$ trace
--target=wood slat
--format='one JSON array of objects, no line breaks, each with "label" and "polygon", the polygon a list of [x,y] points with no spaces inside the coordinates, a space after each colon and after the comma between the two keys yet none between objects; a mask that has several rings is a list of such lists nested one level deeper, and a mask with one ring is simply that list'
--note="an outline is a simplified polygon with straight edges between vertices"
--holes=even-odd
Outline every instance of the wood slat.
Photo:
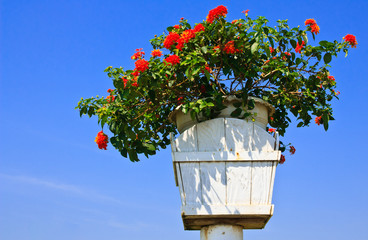
[{"label": "wood slat", "polygon": [[202,190],[202,200],[204,205],[216,205],[225,204],[226,200],[226,173],[225,164],[220,162],[214,162],[210,163],[200,163],[201,178]]},{"label": "wood slat", "polygon": [[280,151],[261,152],[257,151],[241,152],[235,152],[224,151],[220,152],[173,152],[173,162],[189,162],[206,161],[210,162],[215,161],[279,161]]},{"label": "wood slat", "polygon": [[225,124],[224,122],[224,118],[218,118],[220,119],[215,119],[207,121],[197,124],[198,149],[199,152],[203,152],[222,151],[226,150],[225,137],[224,128]]},{"label": "wood slat", "polygon": [[227,190],[227,205],[250,205],[251,199],[250,200],[251,192],[251,162],[240,162],[242,163],[234,162],[226,162]]}]

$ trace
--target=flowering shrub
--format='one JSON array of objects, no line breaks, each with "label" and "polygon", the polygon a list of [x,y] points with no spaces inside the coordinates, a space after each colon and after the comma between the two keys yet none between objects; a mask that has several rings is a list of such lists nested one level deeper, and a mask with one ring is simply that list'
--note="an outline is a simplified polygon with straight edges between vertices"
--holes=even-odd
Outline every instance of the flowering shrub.
[{"label": "flowering shrub", "polygon": [[[180,104],[182,112],[190,114],[193,119],[201,115],[208,119],[215,118],[224,107],[223,100],[225,96],[234,95],[243,101],[235,105],[236,109],[231,115],[236,118],[252,118],[251,114],[246,110],[254,108],[254,101],[249,96],[257,97],[272,104],[277,110],[269,120],[271,134],[278,131],[283,137],[291,121],[290,115],[295,116],[297,127],[308,126],[314,119],[316,124],[323,125],[327,131],[329,123],[333,118],[331,103],[341,93],[335,89],[337,81],[329,72],[331,60],[342,51],[347,54],[350,47],[357,47],[356,37],[348,33],[341,41],[309,41],[310,35],[314,40],[321,30],[314,19],[307,19],[302,27],[290,27],[285,20],[279,20],[276,27],[268,26],[268,21],[264,16],[253,19],[248,16],[249,10],[243,11],[244,18],[231,21],[225,20],[228,9],[224,6],[220,6],[210,11],[205,21],[191,26],[186,19],[181,19],[178,24],[167,28],[167,34],[156,36],[150,41],[153,49],[150,56],[146,56],[142,49],[137,49],[131,58],[135,61],[135,68],[131,70],[109,67],[104,70],[112,80],[115,88],[110,90],[107,98],[101,97],[82,99],[77,106],[81,114],[96,115],[102,127],[107,124],[112,134],[110,142],[125,157],[129,156],[131,161],[139,161],[138,154],[154,155],[160,147],[165,148],[170,142],[168,133],[177,131],[174,125],[167,116]],[[107,136],[100,132],[96,140],[99,147],[106,150]],[[281,145],[280,150],[285,151],[288,145]],[[290,146],[289,153],[295,153],[295,148]]]}]

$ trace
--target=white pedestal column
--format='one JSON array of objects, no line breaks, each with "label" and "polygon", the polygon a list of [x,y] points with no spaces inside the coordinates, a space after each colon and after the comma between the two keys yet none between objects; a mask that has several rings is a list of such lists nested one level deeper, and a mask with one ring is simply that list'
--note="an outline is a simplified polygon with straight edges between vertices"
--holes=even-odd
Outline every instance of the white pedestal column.
[{"label": "white pedestal column", "polygon": [[210,225],[212,226],[207,226],[202,228],[200,232],[200,240],[243,240],[243,229],[241,226],[231,225]]}]

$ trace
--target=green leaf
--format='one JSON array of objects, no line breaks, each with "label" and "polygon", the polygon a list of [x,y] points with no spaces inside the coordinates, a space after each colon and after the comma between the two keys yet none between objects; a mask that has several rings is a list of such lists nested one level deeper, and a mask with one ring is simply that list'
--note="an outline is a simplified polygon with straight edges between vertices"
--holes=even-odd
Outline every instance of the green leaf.
[{"label": "green leaf", "polygon": [[207,52],[207,48],[208,47],[204,46],[201,48],[202,52],[206,54]]},{"label": "green leaf", "polygon": [[241,108],[236,108],[231,114],[232,117],[237,117],[241,114],[242,110]]},{"label": "green leaf", "polygon": [[143,146],[147,148],[147,150],[151,151],[155,151],[156,149],[155,145],[154,145],[150,143],[143,143]]},{"label": "green leaf", "polygon": [[252,44],[251,49],[251,53],[254,54],[258,49],[258,45],[260,45],[256,42]]},{"label": "green leaf", "polygon": [[328,127],[329,125],[328,126],[329,118],[328,114],[323,114],[322,117],[324,128],[326,132],[328,129]]},{"label": "green leaf", "polygon": [[327,63],[328,65],[329,61],[330,63],[332,58],[330,53],[326,53],[323,58],[326,65]]},{"label": "green leaf", "polygon": [[303,126],[303,122],[299,122],[297,125],[298,128]]},{"label": "green leaf", "polygon": [[290,43],[294,49],[295,49],[297,45],[295,40],[290,40]]},{"label": "green leaf", "polygon": [[307,35],[303,35],[303,39],[306,45],[308,42],[308,40]]}]

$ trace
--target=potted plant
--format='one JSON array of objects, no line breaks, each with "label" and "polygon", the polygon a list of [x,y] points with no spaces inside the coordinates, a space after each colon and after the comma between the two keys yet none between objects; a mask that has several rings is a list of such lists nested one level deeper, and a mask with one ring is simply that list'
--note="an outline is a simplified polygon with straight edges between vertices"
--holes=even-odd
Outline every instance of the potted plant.
[{"label": "potted plant", "polygon": [[[170,144],[170,133],[175,133],[177,128],[181,134],[176,140],[172,139],[174,161],[179,155],[183,159],[183,153],[178,153],[178,144],[189,143],[190,134],[198,133],[198,128],[214,127],[216,131],[221,124],[223,133],[239,125],[241,130],[258,128],[252,133],[246,132],[232,139],[233,143],[247,136],[254,139],[256,133],[263,145],[258,149],[242,148],[239,160],[233,148],[227,146],[220,151],[229,151],[229,159],[246,161],[253,159],[263,160],[268,157],[272,164],[267,171],[271,171],[268,200],[266,206],[270,206],[274,168],[278,162],[283,163],[286,158],[279,153],[289,150],[292,155],[296,148],[278,141],[278,135],[284,136],[294,115],[297,127],[308,126],[312,121],[328,130],[329,120],[334,120],[331,101],[338,98],[340,92],[336,90],[336,80],[329,71],[332,58],[337,56],[342,51],[347,55],[349,48],[358,45],[355,36],[348,34],[339,41],[315,41],[320,29],[314,19],[307,19],[302,27],[289,27],[286,20],[278,20],[275,27],[268,25],[268,21],[264,16],[253,19],[248,16],[248,10],[244,11],[244,18],[230,21],[226,21],[227,7],[219,6],[209,11],[207,18],[203,22],[192,25],[182,18],[177,25],[169,26],[166,33],[150,40],[152,47],[151,53],[147,54],[143,49],[137,49],[131,58],[135,63],[135,68],[131,70],[120,68],[107,67],[105,71],[112,80],[115,88],[108,90],[109,96],[83,99],[77,105],[81,115],[97,116],[102,128],[107,125],[112,135],[109,139],[106,134],[101,131],[95,139],[100,149],[106,149],[108,141],[125,157],[136,163],[142,154],[148,157]],[[274,152],[269,156],[263,153],[256,156],[256,152]],[[193,152],[203,152],[207,151],[197,149]],[[215,135],[208,130],[211,137]],[[207,149],[212,155],[214,151]],[[267,151],[262,150],[266,145]],[[225,161],[224,154],[221,159]],[[178,171],[177,164],[174,169]]]}]

